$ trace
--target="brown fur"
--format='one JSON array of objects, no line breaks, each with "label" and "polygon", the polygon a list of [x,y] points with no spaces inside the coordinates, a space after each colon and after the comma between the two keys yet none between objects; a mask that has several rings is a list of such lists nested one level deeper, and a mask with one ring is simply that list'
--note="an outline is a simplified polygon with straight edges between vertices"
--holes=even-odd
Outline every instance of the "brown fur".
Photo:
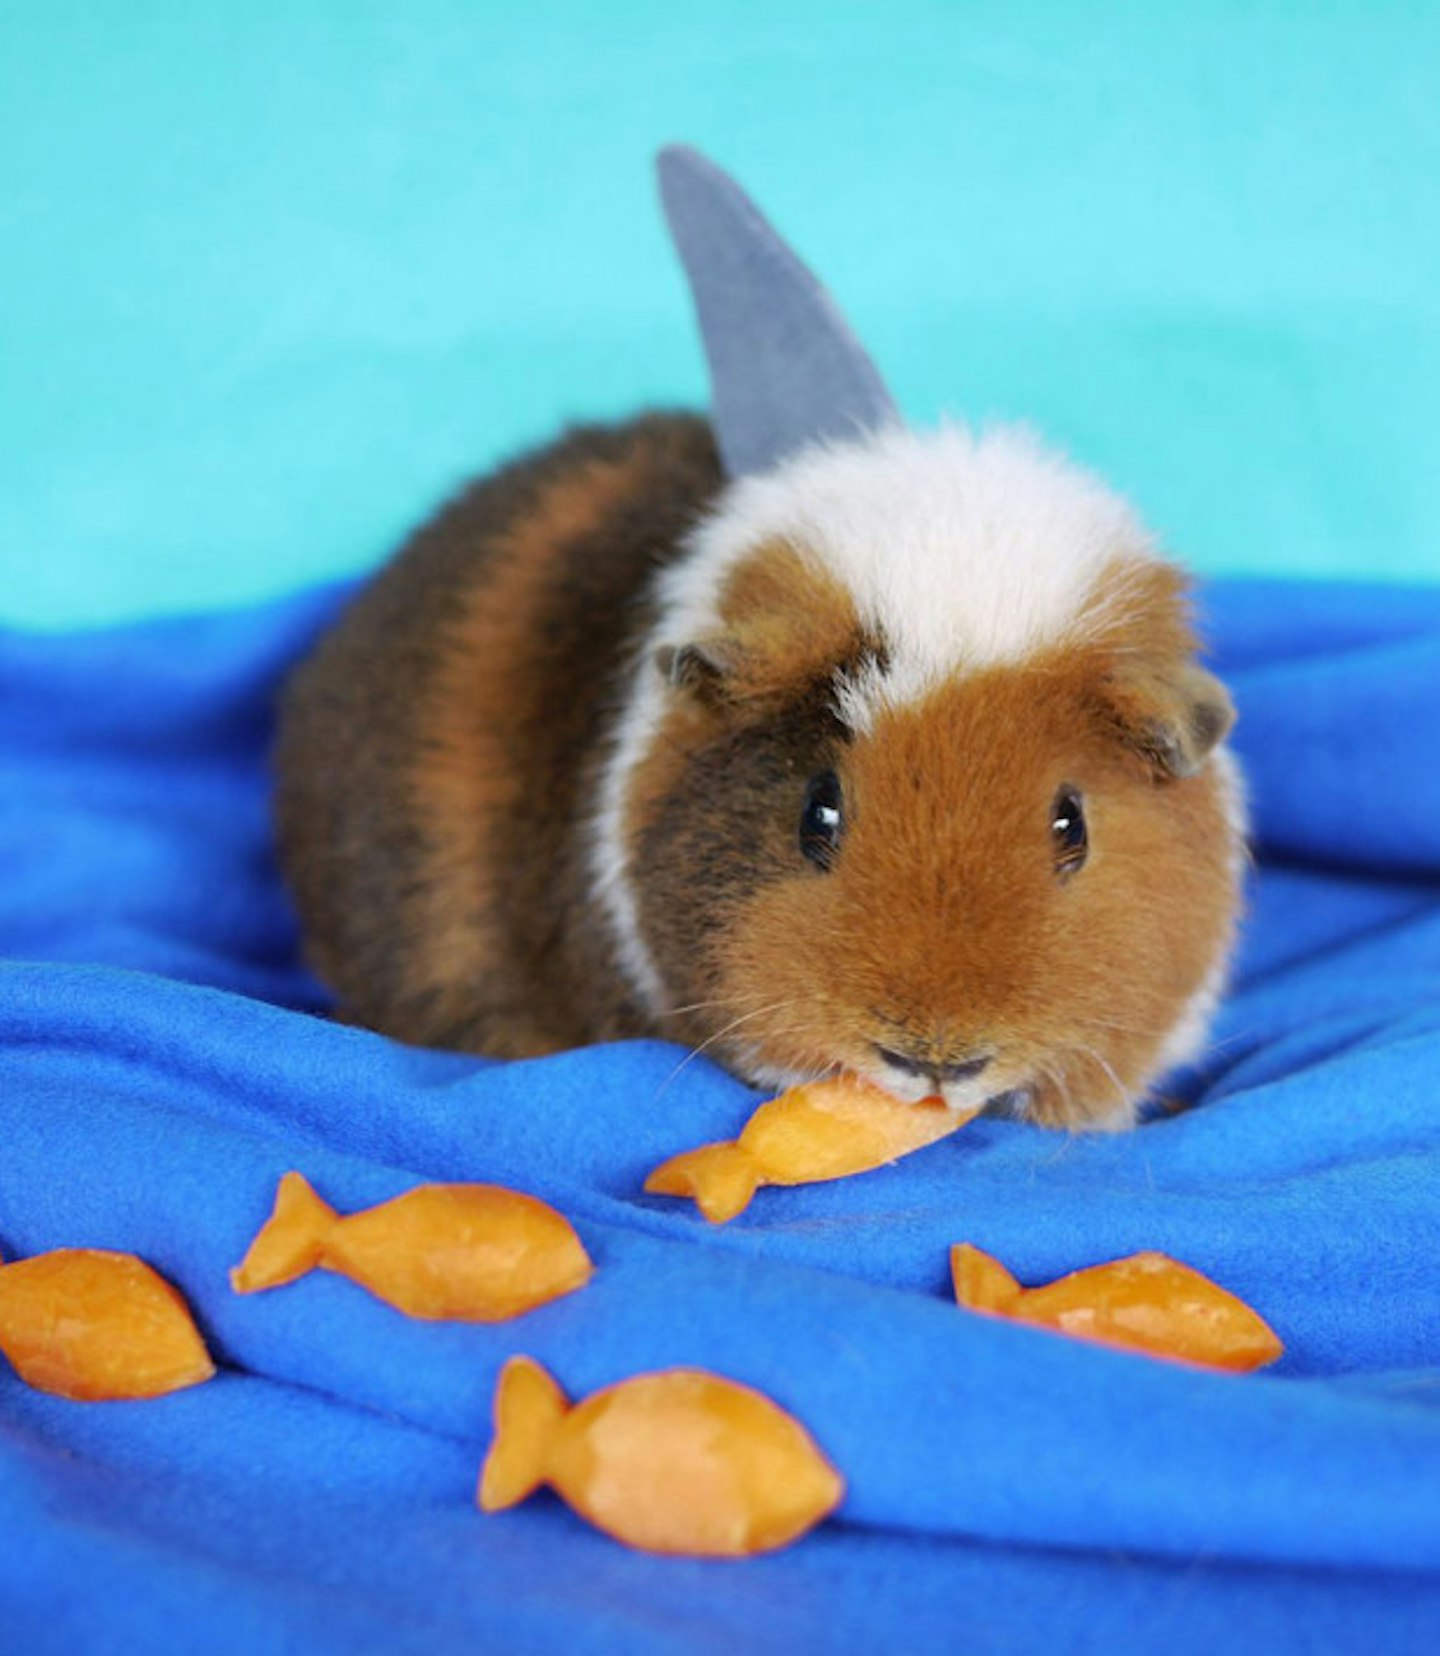
[{"label": "brown fur", "polygon": [[[656,619],[650,585],[722,486],[709,426],[689,416],[650,416],[616,428],[583,428],[473,487],[424,528],[364,593],[297,676],[286,700],[279,753],[281,845],[314,960],[350,1016],[405,1040],[517,1056],[600,1039],[655,1033],[701,1045],[745,1075],[872,1063],[877,1043],[939,1064],[991,1053],[987,1087],[1030,1086],[1039,1119],[1078,1125],[1120,1115],[1149,1079],[1176,1017],[1225,953],[1235,915],[1237,851],[1210,753],[1232,716],[1223,689],[1196,665],[1182,577],[1163,564],[1112,570],[1068,639],[1027,661],[955,678],[917,704],[883,710],[856,736],[835,711],[837,680],[885,657],[886,640],[865,635],[849,596],[796,546],[765,545],[737,567],[719,601],[720,627],[653,662],[638,653]],[[658,736],[629,779],[625,818],[642,930],[668,1002],[656,1021],[631,996],[592,887],[588,844],[611,732],[634,673],[668,673],[672,687]],[[849,827],[828,873],[802,856],[797,830],[808,781],[833,768],[843,785]],[[1062,784],[1082,790],[1091,831],[1089,861],[1071,878],[1056,876],[1050,808]]]},{"label": "brown fur", "polygon": [[709,425],[696,417],[653,415],[616,428],[581,428],[473,486],[422,530],[362,594],[296,676],[285,699],[278,756],[280,844],[316,969],[337,992],[345,1015],[406,1040],[513,1056],[644,1031],[645,1023],[620,980],[591,902],[579,819],[592,799],[603,742],[631,654],[652,619],[644,588],[721,483]]}]

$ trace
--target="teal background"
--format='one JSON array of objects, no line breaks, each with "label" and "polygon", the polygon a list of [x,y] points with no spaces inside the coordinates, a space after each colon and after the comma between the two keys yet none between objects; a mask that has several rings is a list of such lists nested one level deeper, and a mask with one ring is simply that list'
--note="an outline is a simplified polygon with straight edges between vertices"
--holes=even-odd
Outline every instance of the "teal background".
[{"label": "teal background", "polygon": [[688,138],[736,172],[834,289],[910,415],[1023,416],[1127,489],[1173,548],[1199,568],[1440,579],[1440,13],[1433,4],[847,4],[457,3],[0,0],[0,618],[46,628],[245,601],[374,564],[417,517],[468,474],[570,418],[616,416],[645,401],[699,401],[705,381],[686,299],[654,205],[649,156],[662,140]]}]

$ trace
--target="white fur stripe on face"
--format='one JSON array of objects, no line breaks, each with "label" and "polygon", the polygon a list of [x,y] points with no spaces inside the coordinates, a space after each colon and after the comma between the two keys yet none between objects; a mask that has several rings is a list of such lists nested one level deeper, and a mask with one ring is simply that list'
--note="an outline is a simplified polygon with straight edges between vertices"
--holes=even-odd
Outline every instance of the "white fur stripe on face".
[{"label": "white fur stripe on face", "polygon": [[744,478],[728,488],[658,585],[660,619],[644,652],[605,767],[592,841],[592,872],[612,929],[621,969],[652,1015],[665,1009],[663,984],[641,934],[626,835],[628,781],[651,747],[670,693],[652,661],[660,646],[681,647],[720,629],[719,602],[733,570],[765,544],[784,543],[813,559],[850,594],[862,627],[885,644],[886,659],[837,688],[837,712],[856,732],[867,730],[879,708],[917,700],[936,684],[979,668],[1018,661],[1074,633],[1093,598],[1127,561],[1141,567],[1156,558],[1148,534],[1124,500],[1021,428],[998,428],[978,435],[950,424],[930,433],[893,426],[869,438],[816,444],[766,474]]},{"label": "white fur stripe on face", "polygon": [[612,749],[602,772],[598,810],[593,823],[590,848],[590,863],[597,896],[608,921],[621,975],[652,1019],[667,1010],[663,982],[641,934],[626,823],[630,780],[651,747],[663,717],[668,689],[653,658],[653,648],[647,648],[635,665],[631,693],[612,737]]}]

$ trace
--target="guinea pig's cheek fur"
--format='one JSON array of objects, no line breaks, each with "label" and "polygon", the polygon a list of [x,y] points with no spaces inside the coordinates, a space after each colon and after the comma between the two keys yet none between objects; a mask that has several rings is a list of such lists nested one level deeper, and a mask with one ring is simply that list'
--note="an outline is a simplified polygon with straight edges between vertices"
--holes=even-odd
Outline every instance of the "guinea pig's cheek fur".
[{"label": "guinea pig's cheek fur", "polygon": [[715,957],[720,996],[748,1001],[752,1014],[720,1040],[734,1065],[767,1084],[811,1078],[838,1068],[860,1069],[869,1055],[855,1016],[847,1012],[846,971],[842,940],[835,934],[823,895],[829,877],[820,873],[777,881],[756,891],[735,909],[729,935],[717,944]]},{"label": "guinea pig's cheek fur", "polygon": [[1210,777],[1137,792],[1115,819],[1096,828],[1094,862],[1076,876],[1068,947],[1073,981],[1049,1010],[1042,1041],[1036,1044],[1037,1087],[1031,1118],[1048,1124],[1101,1129],[1130,1124],[1136,1107],[1160,1071],[1191,1056],[1203,1036],[1228,956],[1238,902],[1230,831],[1220,816],[1223,803]]}]

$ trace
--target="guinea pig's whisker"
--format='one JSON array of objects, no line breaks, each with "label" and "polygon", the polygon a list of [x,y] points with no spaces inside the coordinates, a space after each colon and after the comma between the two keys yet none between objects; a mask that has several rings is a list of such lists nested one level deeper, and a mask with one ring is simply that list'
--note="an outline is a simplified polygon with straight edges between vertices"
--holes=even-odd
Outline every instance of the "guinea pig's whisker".
[{"label": "guinea pig's whisker", "polygon": [[1207,1040],[1201,1052],[1201,1057],[1214,1053],[1219,1053],[1254,1038],[1257,1032],[1254,1027],[1239,1029],[1223,1037],[1214,1037]]},{"label": "guinea pig's whisker", "polygon": [[[834,1058],[825,1056],[820,1050],[801,1047],[793,1053],[788,1068],[790,1072],[807,1080],[811,1080],[835,1073],[840,1067]],[[798,1022],[794,1025],[774,1028],[768,1031],[770,1039],[785,1039],[802,1034],[809,1025],[805,1022]],[[762,1062],[766,1056],[752,1043],[748,1043],[746,1050],[753,1062]]]},{"label": "guinea pig's whisker", "polygon": [[1153,1038],[1164,1032],[1160,1029],[1137,1026],[1129,1023],[1096,1015],[1085,1017],[1083,1025],[1084,1029],[1105,1030],[1147,1039]]},{"label": "guinea pig's whisker", "polygon": [[794,997],[759,1007],[740,1016],[713,1033],[686,1055],[656,1091],[656,1097],[661,1096],[692,1061],[703,1054],[710,1046],[742,1025],[766,1014],[789,1009],[799,1003]]},{"label": "guinea pig's whisker", "polygon": [[[1038,1076],[1050,1085],[1058,1095],[1061,1102],[1063,1119],[1073,1115],[1073,1099],[1065,1073],[1057,1063],[1042,1062],[1037,1064]],[[1059,1137],[1057,1149],[1038,1166],[1048,1167],[1053,1166],[1073,1152],[1073,1137]],[[1046,1125],[1057,1125],[1053,1119]]]},{"label": "guinea pig's whisker", "polygon": [[1105,1073],[1116,1090],[1121,1107],[1128,1111],[1134,1106],[1131,1096],[1110,1064],[1093,1048],[1082,1045],[1076,1049]]},{"label": "guinea pig's whisker", "polygon": [[696,1054],[702,1052],[716,1041],[740,1026],[756,1018],[767,1014],[789,1009],[798,1004],[797,1000],[793,997],[757,1008],[740,1016],[713,1033],[695,1049]]},{"label": "guinea pig's whisker", "polygon": [[[1059,1098],[1062,1115],[1067,1118],[1074,1114],[1074,1100],[1068,1076],[1061,1061],[1041,1061],[1037,1066],[1041,1076],[1051,1087]],[[1057,1154],[1063,1154],[1068,1147],[1066,1144]]]},{"label": "guinea pig's whisker", "polygon": [[685,1006],[676,1007],[661,1012],[656,1015],[662,1018],[675,1017],[712,1008],[727,1008],[744,1004],[744,997],[723,997],[715,999],[698,1001]]}]

